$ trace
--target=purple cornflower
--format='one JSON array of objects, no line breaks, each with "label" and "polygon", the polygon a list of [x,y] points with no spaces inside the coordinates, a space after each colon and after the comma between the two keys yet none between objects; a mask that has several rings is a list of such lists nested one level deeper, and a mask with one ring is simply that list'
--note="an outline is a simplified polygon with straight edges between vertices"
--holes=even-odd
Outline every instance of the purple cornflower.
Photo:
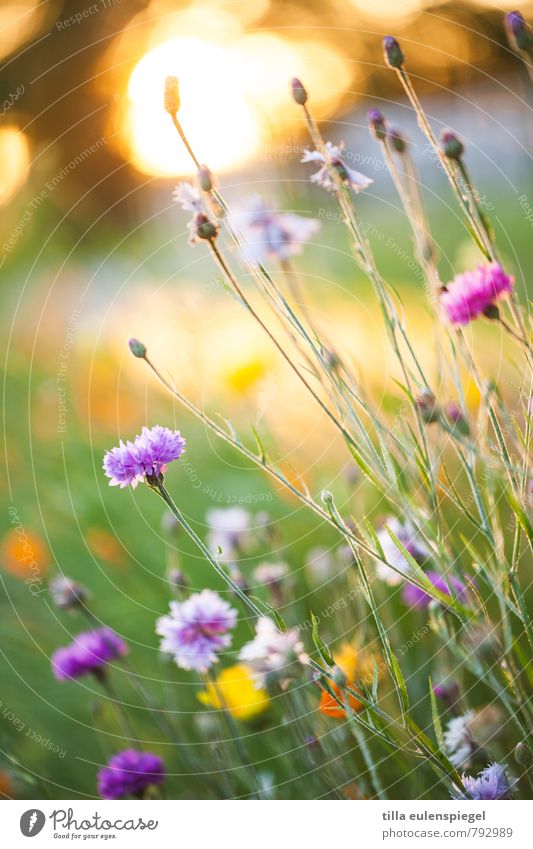
[{"label": "purple cornflower", "polygon": [[161,784],[165,778],[165,769],[163,760],[154,754],[133,749],[126,749],[112,756],[107,765],[98,772],[98,791],[101,797],[110,801],[128,796],[140,797],[145,788],[151,785]]},{"label": "purple cornflower", "polygon": [[98,674],[108,662],[126,654],[128,650],[123,640],[109,628],[103,627],[98,629],[79,633],[71,644],[55,651],[51,660],[53,674],[59,681],[78,678],[90,673]]},{"label": "purple cornflower", "polygon": [[237,222],[243,233],[245,244],[242,250],[243,259],[252,264],[259,265],[269,258],[286,261],[290,256],[301,253],[303,243],[307,242],[320,228],[320,222],[314,219],[308,219],[292,213],[278,212],[270,208],[268,204],[258,195],[254,195],[249,201],[247,208],[237,216]]},{"label": "purple cornflower", "polygon": [[376,572],[379,578],[383,579],[389,586],[397,586],[402,580],[401,572],[405,574],[410,571],[409,563],[386,530],[387,526],[411,556],[420,564],[430,556],[430,551],[423,539],[417,532],[414,527],[409,521],[401,522],[395,517],[388,518],[377,535],[387,562],[396,568],[397,572],[386,564],[378,561],[376,565]]},{"label": "purple cornflower", "polygon": [[[434,571],[427,571],[427,576],[436,589],[449,596],[454,595],[461,599],[466,595],[467,587],[458,579],[451,575],[446,578],[442,575]],[[427,608],[432,600],[431,596],[418,587],[410,583],[406,583],[402,591],[402,597],[405,604],[411,607],[423,608]],[[450,586],[452,590],[450,593]]]},{"label": "purple cornflower", "polygon": [[231,637],[227,632],[236,626],[237,612],[215,592],[205,588],[201,593],[192,594],[185,602],[170,602],[170,615],[160,617],[157,622],[156,631],[162,638],[160,646],[161,651],[172,654],[177,665],[183,669],[205,672],[218,660],[217,653],[231,644]]},{"label": "purple cornflower", "polygon": [[[361,173],[347,166],[342,155],[344,142],[337,146],[330,142],[326,142],[326,153],[327,159],[336,170],[341,181],[353,189],[357,193],[371,185],[374,181]],[[304,154],[301,160],[302,163],[316,162],[321,164],[320,170],[310,177],[311,181],[317,183],[327,190],[332,192],[335,188],[335,184],[330,176],[324,155],[318,151],[312,151],[305,149]]]},{"label": "purple cornflower", "polygon": [[144,427],[141,434],[135,437],[133,442],[129,441],[125,443],[121,440],[118,446],[107,452],[104,456],[103,466],[106,476],[110,478],[110,486],[119,485],[122,489],[130,484],[134,489],[140,481],[147,477],[158,477],[166,471],[166,465],[170,462],[180,458],[184,451],[185,439],[181,436],[179,431],[172,431],[165,427],[155,426],[150,429]]},{"label": "purple cornflower", "polygon": [[453,281],[444,288],[441,295],[441,302],[450,322],[456,325],[465,325],[495,306],[495,301],[503,295],[511,292],[514,282],[514,278],[506,274],[500,265],[496,261],[485,265],[481,265],[474,271],[469,271],[456,275]]},{"label": "purple cornflower", "polygon": [[483,769],[476,778],[463,774],[462,779],[464,786],[466,790],[466,794],[460,794],[460,798],[474,800],[496,800],[504,798],[509,798],[510,786],[505,773],[507,765],[494,762]]}]

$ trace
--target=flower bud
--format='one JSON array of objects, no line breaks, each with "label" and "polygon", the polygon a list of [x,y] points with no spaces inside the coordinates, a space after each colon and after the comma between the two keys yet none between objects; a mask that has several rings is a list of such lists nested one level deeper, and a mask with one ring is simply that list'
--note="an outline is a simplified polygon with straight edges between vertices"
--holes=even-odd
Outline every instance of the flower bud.
[{"label": "flower bud", "polygon": [[520,741],[516,746],[514,750],[514,754],[516,762],[521,766],[528,768],[533,764],[533,753],[531,749],[527,744],[522,741]]},{"label": "flower bud", "polygon": [[214,240],[217,236],[218,230],[217,226],[212,222],[209,219],[204,213],[197,213],[195,217],[195,231],[198,238],[210,241]]},{"label": "flower bud", "polygon": [[179,111],[180,105],[179,85],[178,78],[174,76],[167,76],[165,80],[164,95],[164,108],[170,115],[174,115]]},{"label": "flower bud", "polygon": [[416,403],[422,418],[427,424],[438,421],[440,411],[433,393],[428,388],[424,388],[416,399]]},{"label": "flower bud", "polygon": [[464,145],[455,133],[450,130],[444,130],[441,135],[441,142],[444,155],[449,159],[459,161],[464,151]]},{"label": "flower bud", "polygon": [[144,344],[135,338],[131,338],[128,343],[131,352],[135,357],[140,358],[145,358],[147,350]]},{"label": "flower bud", "polygon": [[60,574],[51,580],[49,586],[49,591],[53,602],[56,607],[66,610],[72,609],[84,603],[88,599],[89,594],[86,588],[76,582],[72,579]]},{"label": "flower bud", "polygon": [[203,191],[207,193],[211,192],[213,188],[214,182],[213,176],[210,170],[206,165],[202,165],[198,172],[198,178],[200,186]]},{"label": "flower bud", "polygon": [[367,115],[370,132],[377,140],[382,141],[386,138],[387,132],[384,114],[379,109],[370,109]]},{"label": "flower bud", "polygon": [[386,36],[383,40],[384,57],[388,65],[393,68],[400,69],[404,63],[404,55],[397,40],[391,36]]},{"label": "flower bud", "polygon": [[331,678],[334,684],[340,688],[344,688],[347,683],[347,679],[345,674],[342,669],[338,666],[334,666],[331,672]]},{"label": "flower bud", "polygon": [[405,138],[399,129],[395,128],[391,128],[388,133],[388,137],[393,148],[398,154],[403,154],[405,151],[407,146],[407,142]]},{"label": "flower bud", "polygon": [[176,568],[173,568],[168,571],[167,575],[168,581],[171,585],[177,589],[182,590],[187,589],[188,585],[188,580],[184,573],[180,569]]},{"label": "flower bud", "polygon": [[293,99],[295,103],[302,106],[305,105],[308,99],[308,94],[301,81],[297,78],[292,78],[291,83],[291,91]]},{"label": "flower bud", "polygon": [[512,46],[516,49],[526,52],[531,52],[533,48],[533,34],[530,28],[520,11],[509,12],[505,17],[505,22],[509,40]]},{"label": "flower bud", "polygon": [[446,417],[450,424],[465,436],[470,434],[470,430],[468,422],[459,406],[454,402],[450,402],[445,406],[444,411]]}]

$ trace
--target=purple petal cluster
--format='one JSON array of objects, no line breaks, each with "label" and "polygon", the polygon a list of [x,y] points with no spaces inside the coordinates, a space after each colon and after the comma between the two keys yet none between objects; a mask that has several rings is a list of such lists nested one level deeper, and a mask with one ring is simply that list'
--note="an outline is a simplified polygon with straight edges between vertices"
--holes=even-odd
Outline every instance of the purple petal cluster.
[{"label": "purple petal cluster", "polygon": [[462,794],[462,798],[474,800],[496,800],[509,797],[510,786],[505,774],[506,765],[496,763],[492,763],[481,771],[476,778],[463,774],[462,779],[467,795]]},{"label": "purple petal cluster", "polygon": [[[448,596],[455,595],[461,600],[467,595],[467,586],[453,575],[446,577],[434,571],[428,571],[426,574],[429,579],[436,589]],[[432,600],[431,596],[418,587],[410,583],[406,583],[403,588],[402,593],[403,600],[406,605],[419,608],[427,608]]]},{"label": "purple petal cluster", "polygon": [[121,440],[119,446],[107,451],[104,457],[103,468],[111,486],[119,486],[123,488],[130,485],[134,488],[148,475],[156,477],[165,471],[168,463],[181,457],[185,447],[185,440],[180,433],[161,426],[155,426],[150,429],[144,427],[141,434],[135,437],[133,442],[129,441],[125,443]]},{"label": "purple petal cluster", "polygon": [[101,769],[98,774],[98,792],[102,798],[112,800],[130,796],[139,797],[147,786],[161,784],[165,778],[165,767],[162,759],[154,754],[132,749],[126,749],[111,757],[107,766]]},{"label": "purple petal cluster", "polygon": [[215,592],[205,588],[202,592],[193,594],[184,602],[170,602],[170,615],[163,616],[157,621],[156,632],[163,638],[160,645],[161,651],[172,654],[176,663],[180,668],[188,670],[207,671],[218,659],[218,653],[231,644],[231,637],[227,632],[236,626],[237,612]]},{"label": "purple petal cluster", "polygon": [[506,274],[500,265],[496,261],[485,265],[481,265],[475,270],[456,275],[454,279],[441,294],[441,303],[450,322],[456,325],[464,325],[483,314],[489,308],[493,306],[498,298],[511,291],[514,283],[514,278]]},{"label": "purple petal cluster", "polygon": [[261,263],[270,258],[286,261],[290,256],[301,253],[303,244],[309,240],[318,230],[320,226],[320,222],[314,219],[308,219],[295,214],[275,211],[260,197],[256,195],[251,198],[246,209],[237,219],[244,236],[245,244],[242,252],[245,260],[256,265]]},{"label": "purple petal cluster", "polygon": [[[344,144],[334,145],[330,142],[326,142],[326,155],[329,161],[336,171],[341,181],[350,187],[357,193],[369,187],[374,181],[363,174],[349,167],[346,163],[347,156],[343,156]],[[316,150],[312,151],[305,148],[301,163],[317,162],[320,166],[319,170],[310,177],[311,181],[316,183],[329,191],[334,191],[335,184],[330,175],[324,154]]]},{"label": "purple petal cluster", "polygon": [[126,654],[128,650],[123,640],[109,628],[104,627],[98,629],[79,633],[71,644],[55,651],[51,658],[52,671],[57,680],[75,679],[87,674],[96,672],[104,667],[108,662]]}]

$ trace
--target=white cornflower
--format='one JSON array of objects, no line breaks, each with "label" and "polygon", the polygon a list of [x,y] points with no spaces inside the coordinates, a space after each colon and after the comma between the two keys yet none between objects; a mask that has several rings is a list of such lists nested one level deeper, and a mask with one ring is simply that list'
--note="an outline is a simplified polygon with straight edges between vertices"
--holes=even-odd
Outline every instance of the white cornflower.
[{"label": "white cornflower", "polygon": [[[430,551],[423,540],[409,521],[402,523],[396,518],[392,517],[387,519],[377,536],[382,548],[386,561],[402,573],[407,574],[410,570],[409,563],[392,539],[386,530],[387,526],[413,558],[418,562],[422,562],[429,556]],[[376,575],[390,586],[398,586],[402,581],[402,576],[396,571],[381,561],[376,561]]]},{"label": "white cornflower", "polygon": [[463,715],[450,720],[444,733],[444,740],[446,752],[452,764],[456,767],[466,766],[475,747],[473,738],[471,725],[475,715],[473,711],[468,711]]},{"label": "white cornflower", "polygon": [[196,213],[205,211],[200,192],[196,188],[193,184],[186,182],[182,182],[177,185],[173,193],[173,198],[181,207],[185,211]]},{"label": "white cornflower", "polygon": [[[374,181],[361,173],[347,166],[342,156],[344,144],[334,145],[330,142],[325,143],[327,158],[331,164],[336,170],[342,182],[352,188],[357,193],[371,185]],[[334,190],[335,184],[330,175],[326,164],[326,160],[323,154],[316,150],[312,151],[305,149],[301,162],[305,163],[312,162],[322,163],[319,171],[310,176],[311,181],[316,182],[328,191]]]},{"label": "white cornflower", "polygon": [[287,565],[284,563],[272,563],[266,562],[259,565],[254,571],[254,577],[259,584],[274,584],[278,582],[287,575],[288,569]]},{"label": "white cornflower", "polygon": [[307,570],[316,582],[321,582],[336,574],[339,569],[334,557],[329,549],[321,546],[318,546],[311,549],[307,552],[305,564]]},{"label": "white cornflower", "polygon": [[229,508],[213,508],[208,511],[206,518],[209,529],[207,537],[208,548],[215,554],[219,554],[219,547],[222,551],[222,557],[226,560],[234,558],[239,550],[246,546],[250,538],[251,514],[242,507],[231,507]]},{"label": "white cornflower", "polygon": [[237,214],[236,221],[245,241],[242,251],[243,259],[255,265],[259,265],[269,258],[273,258],[282,261],[287,260],[290,256],[301,253],[303,244],[311,238],[319,229],[320,223],[314,219],[307,219],[293,213],[274,211],[259,195],[254,195],[249,201],[246,209]]},{"label": "white cornflower", "polygon": [[256,637],[244,646],[239,654],[239,659],[248,664],[254,672],[255,683],[258,689],[264,687],[268,679],[274,676],[280,681],[284,681],[298,674],[303,658],[303,644],[300,640],[297,628],[281,632],[270,617],[260,617],[256,624]]}]

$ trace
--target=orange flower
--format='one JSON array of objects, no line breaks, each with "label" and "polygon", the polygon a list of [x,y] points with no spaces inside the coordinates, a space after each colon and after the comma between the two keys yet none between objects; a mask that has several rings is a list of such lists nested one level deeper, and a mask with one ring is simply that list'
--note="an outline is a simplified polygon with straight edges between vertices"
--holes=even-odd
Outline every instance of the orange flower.
[{"label": "orange flower", "polygon": [[[350,687],[357,691],[358,682],[370,684],[373,678],[374,660],[378,665],[380,678],[383,667],[383,661],[378,655],[374,655],[367,650],[361,650],[349,642],[345,642],[333,656],[335,663],[343,672]],[[325,715],[340,720],[346,716],[346,711],[331,694],[322,689],[318,710]],[[352,695],[348,693],[347,702],[351,709],[357,712],[363,709],[364,703]],[[346,699],[341,689],[330,681],[329,686],[342,703]]]},{"label": "orange flower", "polygon": [[[343,719],[346,715],[346,711],[326,690],[322,690],[319,706],[319,711],[325,715],[337,719]],[[350,694],[348,697],[348,703],[352,710],[358,712],[364,707],[363,703],[354,696]],[[343,702],[343,695],[341,689],[333,683],[329,682],[330,687],[338,698]]]},{"label": "orange flower", "polygon": [[86,540],[89,547],[96,557],[109,563],[115,566],[120,566],[124,565],[125,559],[124,549],[113,535],[104,529],[96,527],[90,527],[86,534]]},{"label": "orange flower", "polygon": [[2,544],[2,563],[5,571],[17,578],[24,580],[37,581],[45,575],[50,565],[50,556],[47,546],[40,536],[17,523],[15,527],[8,531],[4,537]]}]

